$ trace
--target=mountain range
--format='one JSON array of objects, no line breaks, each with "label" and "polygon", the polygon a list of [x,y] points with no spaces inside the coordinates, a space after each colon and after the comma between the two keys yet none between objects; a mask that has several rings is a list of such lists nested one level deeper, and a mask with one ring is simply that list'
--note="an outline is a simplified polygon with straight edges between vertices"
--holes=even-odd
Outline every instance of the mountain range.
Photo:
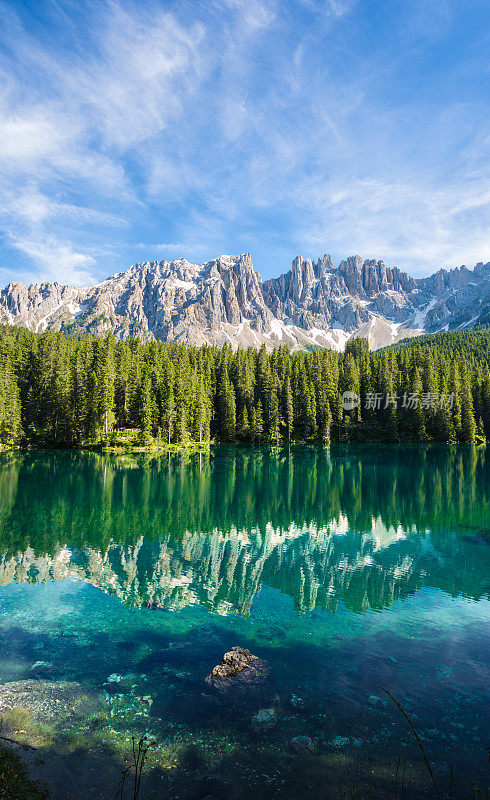
[{"label": "mountain range", "polygon": [[409,337],[444,330],[460,329],[490,323],[490,263],[478,263],[472,270],[464,266],[450,270],[442,269],[428,277],[416,279],[396,267],[386,267],[383,262],[352,256],[335,266],[329,254],[315,261],[297,255],[290,270],[276,278],[263,281],[253,264],[250,253],[235,256],[223,255],[202,265],[191,263],[183,258],[139,263],[92,286],[76,287],[47,282],[29,286],[15,280],[0,292],[0,324],[22,325],[36,332],[48,330],[101,335],[111,332],[118,338],[133,336],[198,345],[204,344],[259,347],[264,343],[268,350],[283,343],[297,350],[318,345],[342,351],[349,338],[366,336],[373,350]]}]

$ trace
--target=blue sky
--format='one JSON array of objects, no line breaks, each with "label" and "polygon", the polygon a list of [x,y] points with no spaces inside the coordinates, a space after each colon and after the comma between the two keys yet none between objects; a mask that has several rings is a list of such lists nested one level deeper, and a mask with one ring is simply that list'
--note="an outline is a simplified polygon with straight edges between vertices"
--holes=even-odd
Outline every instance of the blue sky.
[{"label": "blue sky", "polygon": [[490,260],[490,9],[488,0],[211,0],[123,2],[32,1],[0,3],[0,286],[14,279],[82,284],[99,280],[140,260],[184,257],[200,263],[223,253],[250,252],[264,279],[287,270],[296,253],[316,257],[330,251],[335,261],[352,254],[380,258],[422,276],[442,267]]}]

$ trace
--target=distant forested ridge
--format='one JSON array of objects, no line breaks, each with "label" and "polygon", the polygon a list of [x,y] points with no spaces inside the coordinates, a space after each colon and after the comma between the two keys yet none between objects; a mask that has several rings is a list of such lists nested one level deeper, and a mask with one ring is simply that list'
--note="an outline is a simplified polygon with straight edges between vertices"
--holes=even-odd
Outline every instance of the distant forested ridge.
[{"label": "distant forested ridge", "polygon": [[[490,437],[490,330],[443,333],[410,341],[381,351],[370,352],[366,339],[349,340],[344,354],[325,349],[291,353],[285,346],[272,351],[204,346],[199,348],[155,341],[143,343],[137,338],[121,341],[111,336],[76,338],[50,332],[35,334],[23,328],[0,326],[0,442],[4,445],[28,444],[77,447],[90,444],[115,444],[118,430],[137,429],[141,443],[232,442],[274,442],[287,441],[327,442],[332,438],[357,441],[407,441],[474,442]],[[344,392],[352,393],[356,402],[351,409],[343,401]]]}]

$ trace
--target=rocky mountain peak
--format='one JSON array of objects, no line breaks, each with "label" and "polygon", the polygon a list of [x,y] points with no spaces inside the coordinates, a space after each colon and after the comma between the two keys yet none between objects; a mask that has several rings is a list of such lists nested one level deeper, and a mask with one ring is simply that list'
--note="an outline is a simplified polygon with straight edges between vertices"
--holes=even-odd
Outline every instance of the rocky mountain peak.
[{"label": "rocky mountain peak", "polygon": [[184,259],[143,261],[93,286],[78,288],[47,282],[27,287],[21,281],[12,281],[0,294],[0,323],[22,325],[36,331],[47,329],[103,335],[110,331],[122,338],[134,335],[199,345],[205,342],[270,348],[280,343],[293,347],[329,346],[341,350],[348,338],[358,335],[367,336],[372,347],[383,346],[402,338],[424,332],[476,324],[490,320],[490,264],[481,262],[472,271],[464,266],[454,270],[441,270],[430,277],[416,280],[397,267],[390,267],[375,259],[362,260],[358,255],[349,256],[336,267],[329,253],[315,261],[301,255],[294,258],[289,271],[264,283],[248,252],[237,255],[222,255],[206,263],[196,264]]}]

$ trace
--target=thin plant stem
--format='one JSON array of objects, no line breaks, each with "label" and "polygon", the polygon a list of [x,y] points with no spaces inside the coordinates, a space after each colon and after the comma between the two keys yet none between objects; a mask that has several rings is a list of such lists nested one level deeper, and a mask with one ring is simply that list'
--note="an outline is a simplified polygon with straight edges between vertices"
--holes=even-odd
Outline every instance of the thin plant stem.
[{"label": "thin plant stem", "polygon": [[407,721],[414,736],[421,751],[425,764],[430,775],[436,796],[440,800],[441,800],[440,794],[430,763],[426,754],[420,738],[411,719],[406,711],[399,701],[386,689],[383,687],[379,688],[390,697],[396,705]]}]

